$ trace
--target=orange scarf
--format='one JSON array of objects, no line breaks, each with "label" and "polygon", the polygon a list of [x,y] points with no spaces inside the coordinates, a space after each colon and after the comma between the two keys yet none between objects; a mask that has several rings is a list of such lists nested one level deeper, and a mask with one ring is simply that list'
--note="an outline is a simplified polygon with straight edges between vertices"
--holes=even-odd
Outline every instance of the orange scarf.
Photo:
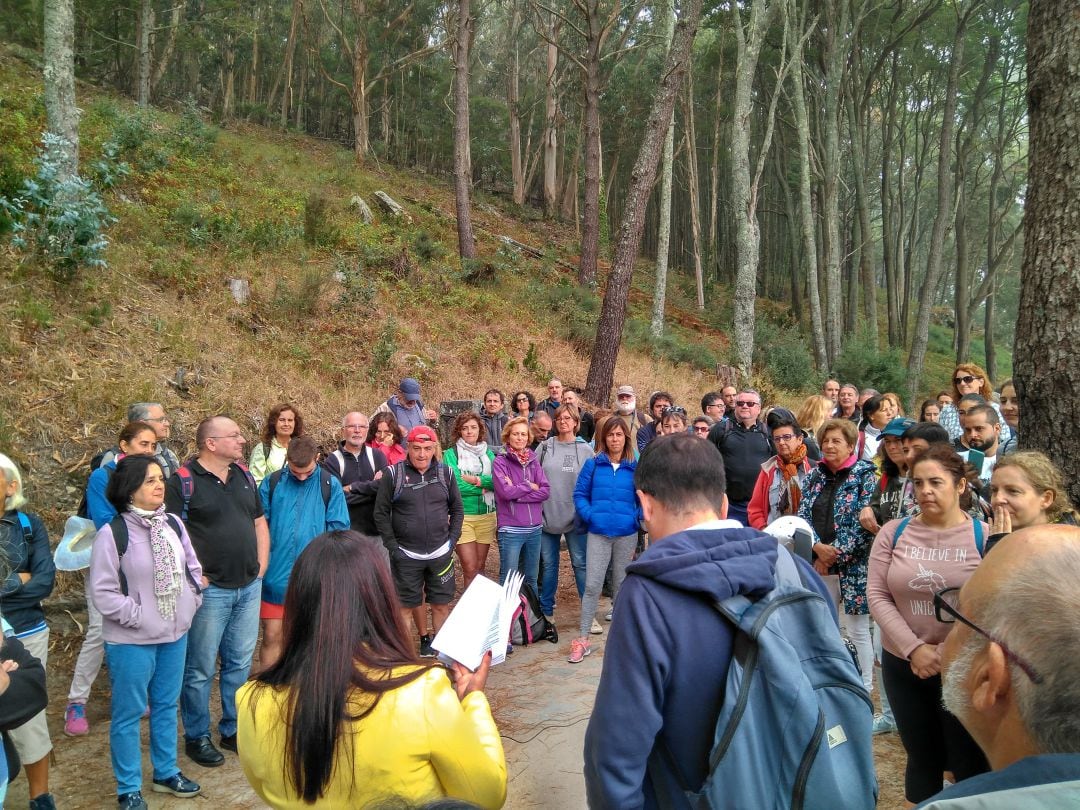
[{"label": "orange scarf", "polygon": [[796,514],[801,500],[801,488],[798,476],[799,470],[805,460],[807,451],[804,443],[793,453],[790,462],[786,463],[777,455],[777,463],[786,486],[786,498],[781,494],[779,507],[782,513],[786,515]]}]

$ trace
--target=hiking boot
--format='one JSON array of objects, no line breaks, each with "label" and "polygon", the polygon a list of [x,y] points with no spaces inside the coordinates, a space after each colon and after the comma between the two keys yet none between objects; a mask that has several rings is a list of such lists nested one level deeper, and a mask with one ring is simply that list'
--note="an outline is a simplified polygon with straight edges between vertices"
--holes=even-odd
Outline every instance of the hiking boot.
[{"label": "hiking boot", "polygon": [[420,638],[420,642],[419,653],[421,657],[435,657],[436,654],[431,645],[433,637],[430,635],[422,635]]},{"label": "hiking boot", "polygon": [[238,753],[237,735],[235,733],[231,735],[221,735],[220,740],[219,747],[223,749],[228,750],[234,753]]},{"label": "hiking boot", "polygon": [[118,803],[120,810],[148,810],[148,807],[139,791],[129,793],[118,795]]},{"label": "hiking boot", "polygon": [[878,715],[874,717],[872,729],[872,735],[879,735],[897,732],[897,727],[894,721],[882,715]]},{"label": "hiking boot", "polygon": [[590,633],[594,635],[598,635],[603,634],[604,630],[603,626],[597,621],[594,616],[592,623]]},{"label": "hiking boot", "polygon": [[56,810],[56,806],[51,793],[45,793],[29,800],[29,810]]},{"label": "hiking boot", "polygon": [[164,780],[153,780],[153,792],[169,793],[180,798],[188,798],[196,796],[201,790],[200,786],[185,777],[179,772],[172,777]]},{"label": "hiking boot", "polygon": [[82,736],[88,734],[89,727],[85,712],[85,705],[81,703],[68,703],[65,713],[64,734],[68,736]]},{"label": "hiking boot", "polygon": [[586,637],[572,639],[571,646],[571,651],[568,660],[571,663],[579,663],[587,656],[591,653],[590,640]]}]

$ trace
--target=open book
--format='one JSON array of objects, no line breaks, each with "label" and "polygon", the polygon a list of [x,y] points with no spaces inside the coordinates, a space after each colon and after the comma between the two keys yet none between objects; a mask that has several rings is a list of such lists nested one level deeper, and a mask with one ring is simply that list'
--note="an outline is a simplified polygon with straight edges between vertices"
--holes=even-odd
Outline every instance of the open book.
[{"label": "open book", "polygon": [[432,642],[432,647],[444,657],[458,662],[471,670],[475,670],[488,650],[492,650],[492,664],[499,664],[504,660],[514,611],[520,604],[519,592],[524,578],[518,571],[511,571],[502,587],[482,575],[477,576],[465,591]]}]

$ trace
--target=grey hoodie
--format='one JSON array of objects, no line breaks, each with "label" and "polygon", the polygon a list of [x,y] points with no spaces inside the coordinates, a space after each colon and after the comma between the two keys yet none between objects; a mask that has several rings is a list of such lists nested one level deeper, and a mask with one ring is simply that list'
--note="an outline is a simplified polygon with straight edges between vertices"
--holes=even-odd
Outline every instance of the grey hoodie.
[{"label": "grey hoodie", "polygon": [[571,442],[561,442],[554,436],[546,439],[539,444],[534,452],[539,460],[550,485],[550,495],[543,505],[543,531],[559,535],[573,531],[576,515],[573,497],[576,480],[586,460],[593,457],[592,447],[580,437]]}]

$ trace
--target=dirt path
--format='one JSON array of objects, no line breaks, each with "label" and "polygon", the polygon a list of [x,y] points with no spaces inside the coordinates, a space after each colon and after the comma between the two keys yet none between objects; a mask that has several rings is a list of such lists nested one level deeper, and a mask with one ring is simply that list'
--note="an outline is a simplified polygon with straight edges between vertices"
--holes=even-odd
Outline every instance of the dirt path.
[{"label": "dirt path", "polygon": [[[512,810],[543,808],[574,810],[585,807],[581,752],[585,731],[603,661],[603,636],[593,636],[594,653],[577,666],[566,661],[578,614],[572,573],[564,556],[556,618],[561,636],[558,646],[545,642],[518,650],[490,674],[487,692],[504,741],[510,780],[506,807]],[[67,738],[62,733],[66,695],[80,639],[76,628],[65,615],[50,617],[52,636],[49,669],[49,722],[53,737],[55,758],[51,773],[51,787],[60,810],[109,810],[116,807],[108,738],[108,680],[105,671],[97,678],[88,708],[91,733],[83,738]],[[204,792],[194,799],[183,800],[143,791],[151,809],[192,810],[201,807],[225,807],[234,810],[265,807],[245,781],[237,756],[227,751],[223,767],[205,769],[185,758],[181,741],[179,763],[186,776],[200,783]],[[899,810],[902,806],[903,750],[896,734],[875,738],[875,755],[881,787],[880,810]],[[20,777],[9,788],[7,808],[25,807],[27,799],[25,779]],[[497,577],[497,553],[490,555],[488,573]],[[150,786],[149,755],[144,758],[145,785]],[[145,721],[143,725],[144,751],[148,751]],[[601,601],[602,611],[607,609],[607,599]]]}]

